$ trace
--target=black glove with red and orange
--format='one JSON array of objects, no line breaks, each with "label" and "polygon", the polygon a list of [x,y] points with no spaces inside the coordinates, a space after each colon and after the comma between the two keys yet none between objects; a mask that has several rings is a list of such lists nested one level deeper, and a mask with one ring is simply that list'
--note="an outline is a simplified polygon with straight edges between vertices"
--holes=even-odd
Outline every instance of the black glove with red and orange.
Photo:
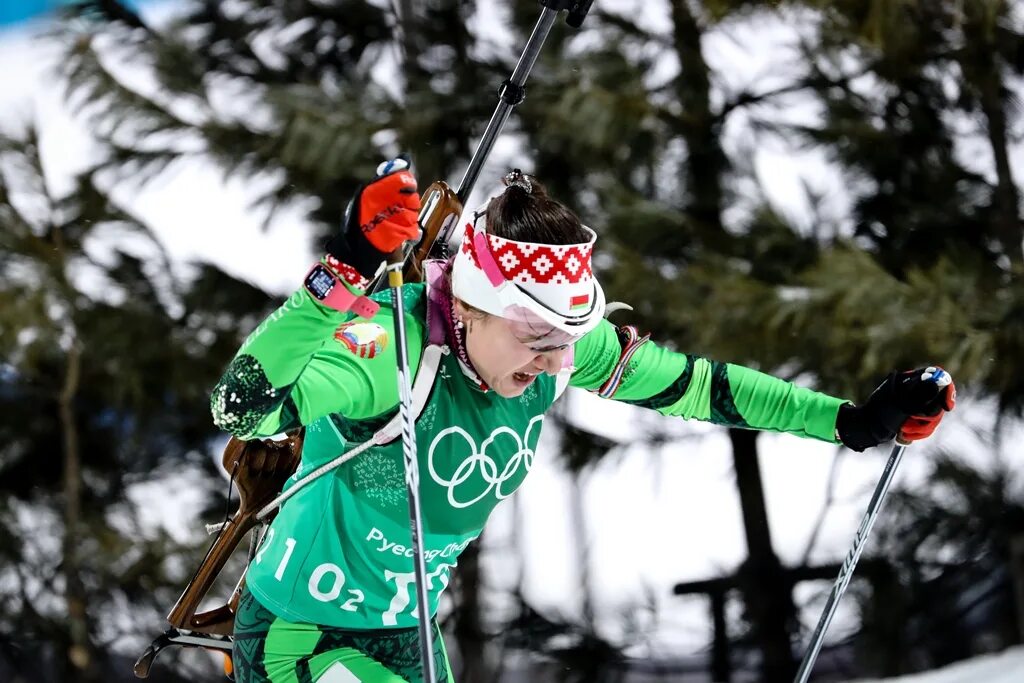
[{"label": "black glove with red and orange", "polygon": [[898,436],[905,442],[920,440],[931,435],[946,412],[950,411],[955,407],[956,392],[951,376],[939,366],[928,367],[904,372],[894,372],[885,379],[862,406],[846,404],[840,407],[836,425],[837,435],[844,445],[856,451],[861,451],[888,441]]},{"label": "black glove with red and orange", "polygon": [[365,278],[373,278],[383,261],[405,242],[419,240],[418,214],[420,207],[420,197],[417,191],[417,181],[410,171],[408,161],[400,157],[379,165],[375,179],[358,190],[346,209],[343,231],[328,240],[325,249],[334,258],[353,267]]}]

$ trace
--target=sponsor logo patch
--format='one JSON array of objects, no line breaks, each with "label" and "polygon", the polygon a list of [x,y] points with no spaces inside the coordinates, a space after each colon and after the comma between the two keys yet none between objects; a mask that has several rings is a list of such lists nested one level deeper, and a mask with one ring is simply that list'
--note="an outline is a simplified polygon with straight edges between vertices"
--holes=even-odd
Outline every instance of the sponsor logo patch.
[{"label": "sponsor logo patch", "polygon": [[370,322],[356,322],[345,323],[338,327],[334,333],[334,339],[339,342],[351,352],[361,358],[372,358],[381,353],[386,349],[388,342],[388,334],[381,325]]}]

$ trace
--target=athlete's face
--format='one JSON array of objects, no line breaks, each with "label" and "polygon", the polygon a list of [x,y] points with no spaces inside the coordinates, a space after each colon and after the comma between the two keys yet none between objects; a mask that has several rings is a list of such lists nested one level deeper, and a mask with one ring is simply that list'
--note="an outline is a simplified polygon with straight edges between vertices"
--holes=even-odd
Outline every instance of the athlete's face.
[{"label": "athlete's face", "polygon": [[484,382],[497,394],[508,399],[521,395],[541,373],[556,374],[561,368],[569,347],[565,346],[543,350],[530,347],[538,342],[528,331],[500,317],[468,311],[457,301],[456,310],[464,322],[466,350],[470,360]]}]

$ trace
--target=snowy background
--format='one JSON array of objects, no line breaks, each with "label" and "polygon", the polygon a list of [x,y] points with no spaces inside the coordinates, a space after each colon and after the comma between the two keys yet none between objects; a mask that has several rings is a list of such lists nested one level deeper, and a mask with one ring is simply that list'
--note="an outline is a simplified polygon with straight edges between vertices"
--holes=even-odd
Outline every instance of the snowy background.
[{"label": "snowy background", "polygon": [[[679,582],[711,578],[732,571],[747,555],[728,439],[723,430],[700,424],[679,422],[579,393],[569,393],[567,409],[571,419],[620,443],[613,455],[582,475],[590,576],[598,623],[624,606],[642,601],[647,591],[657,596],[661,622],[654,635],[651,654],[681,654],[705,647],[711,634],[703,600],[673,598],[671,588]],[[297,210],[280,212],[265,232],[250,205],[257,189],[240,181],[225,181],[217,169],[200,162],[176,165],[155,182],[114,196],[155,229],[180,275],[186,278],[192,263],[207,262],[283,298],[297,285],[313,257],[310,232]],[[761,439],[762,469],[773,541],[783,563],[800,563],[826,496],[832,466],[839,466],[833,505],[810,560],[834,561],[844,556],[888,455],[888,448],[856,455],[826,444],[767,434]],[[496,511],[487,531],[484,560],[491,583],[510,588],[521,572],[530,602],[568,615],[580,612],[580,551],[572,529],[571,481],[551,454],[553,434],[548,434],[522,491]],[[68,112],[50,70],[53,53],[35,36],[46,27],[38,23],[0,30],[0,125],[9,131],[33,120],[39,125],[49,181],[57,192],[89,159],[93,150],[88,130]],[[965,395],[932,442],[911,448],[897,477],[898,486],[912,486],[927,474],[929,450],[944,446],[968,454],[978,468],[1024,467],[1024,427],[1018,423],[1003,424],[999,438],[980,441],[977,435],[993,433],[993,406]],[[824,194],[826,210],[840,225],[850,203],[838,174],[820,155],[776,146],[758,147],[753,162],[772,201],[786,215],[806,224],[812,220],[802,183]],[[736,88],[766,76],[789,56],[795,33],[781,21],[773,25],[735,26],[710,36],[706,57]],[[1005,682],[1024,680],[1024,650],[1017,649],[931,674],[892,679],[916,683]],[[167,481],[140,486],[135,498],[152,501],[157,490],[167,502],[190,495],[194,473],[182,472]],[[989,159],[977,152],[976,131],[965,131],[959,153],[980,171],[990,176]],[[154,512],[150,518],[183,538],[203,521]],[[505,142],[494,152],[485,179],[520,159],[513,143]],[[679,435],[675,443],[657,450],[633,444],[650,428]],[[829,639],[842,638],[855,623],[847,605],[840,608]],[[750,132],[737,122],[726,131],[726,145],[735,149],[749,143]],[[795,101],[786,116],[814,121],[815,109]],[[149,18],[155,22],[174,8],[160,3],[146,6]],[[1024,177],[1024,146],[1018,142],[1014,156],[1016,177]],[[500,45],[501,28],[477,19],[475,30],[493,32]],[[815,623],[821,603],[813,603],[802,616],[806,625]],[[798,604],[822,587],[804,584],[797,589]],[[89,246],[99,254],[108,246],[97,242]],[[656,23],[666,19],[649,13],[644,20]],[[253,269],[251,264],[272,263],[275,268]],[[477,200],[495,187],[480,186]],[[608,618],[607,629],[621,622]]]},{"label": "snowy background", "polygon": [[[994,655],[983,656],[926,673],[884,679],[889,683],[1015,683],[1024,679],[1024,648],[1016,647]],[[859,680],[855,683],[870,683],[867,681]]]}]

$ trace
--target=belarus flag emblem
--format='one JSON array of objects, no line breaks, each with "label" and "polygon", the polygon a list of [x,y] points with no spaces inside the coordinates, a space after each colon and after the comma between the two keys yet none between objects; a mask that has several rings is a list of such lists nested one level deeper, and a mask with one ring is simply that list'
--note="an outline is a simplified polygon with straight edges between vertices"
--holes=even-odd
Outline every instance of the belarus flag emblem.
[{"label": "belarus flag emblem", "polygon": [[570,297],[570,310],[573,311],[588,308],[590,303],[590,293]]}]

